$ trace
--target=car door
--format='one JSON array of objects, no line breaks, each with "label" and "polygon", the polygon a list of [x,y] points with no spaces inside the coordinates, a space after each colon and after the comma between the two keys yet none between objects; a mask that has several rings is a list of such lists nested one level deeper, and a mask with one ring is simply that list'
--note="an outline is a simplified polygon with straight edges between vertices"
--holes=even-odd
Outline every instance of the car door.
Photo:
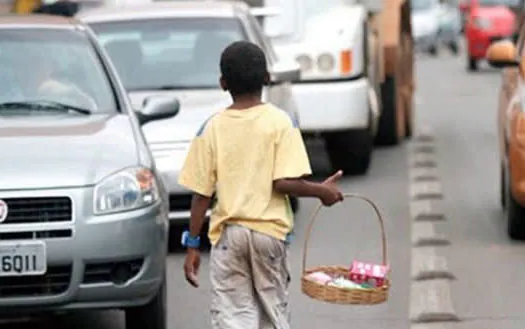
[{"label": "car door", "polygon": [[[500,149],[501,159],[504,160],[506,156],[507,148],[507,139],[506,137],[508,133],[507,128],[509,118],[509,108],[512,98],[515,97],[520,81],[519,67],[509,67],[502,70],[502,85],[500,91],[498,109],[498,130],[500,145]],[[521,27],[516,47],[518,54],[518,58],[522,58],[525,54],[525,25]]]}]

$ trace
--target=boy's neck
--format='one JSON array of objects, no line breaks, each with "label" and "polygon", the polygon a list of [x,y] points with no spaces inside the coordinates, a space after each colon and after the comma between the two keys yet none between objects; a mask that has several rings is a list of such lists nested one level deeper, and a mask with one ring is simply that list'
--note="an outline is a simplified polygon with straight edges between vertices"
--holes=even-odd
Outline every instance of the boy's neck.
[{"label": "boy's neck", "polygon": [[229,109],[236,110],[242,110],[254,107],[263,104],[261,100],[261,94],[257,93],[259,94],[244,95],[240,95],[232,96],[233,100],[233,104],[229,107]]}]

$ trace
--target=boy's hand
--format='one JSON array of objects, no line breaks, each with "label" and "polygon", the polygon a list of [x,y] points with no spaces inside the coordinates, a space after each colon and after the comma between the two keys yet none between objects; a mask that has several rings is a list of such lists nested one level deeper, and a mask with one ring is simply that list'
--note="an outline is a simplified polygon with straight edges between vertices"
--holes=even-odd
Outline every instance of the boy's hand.
[{"label": "boy's hand", "polygon": [[333,175],[326,179],[322,184],[325,188],[325,191],[321,197],[321,200],[324,206],[331,206],[338,202],[343,201],[344,197],[337,186],[337,181],[342,177],[343,173],[340,169]]},{"label": "boy's hand", "polygon": [[198,287],[199,285],[197,277],[200,265],[200,250],[192,248],[188,248],[184,266],[185,277],[188,282],[194,287]]}]

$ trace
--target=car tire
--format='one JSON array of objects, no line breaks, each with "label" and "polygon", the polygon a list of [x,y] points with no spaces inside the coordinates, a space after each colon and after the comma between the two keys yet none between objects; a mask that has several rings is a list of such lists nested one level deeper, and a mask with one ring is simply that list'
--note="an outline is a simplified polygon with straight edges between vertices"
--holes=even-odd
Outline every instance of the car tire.
[{"label": "car tire", "polygon": [[438,47],[435,43],[433,46],[432,44],[428,50],[429,54],[435,57],[436,56],[439,54]]},{"label": "car tire", "polygon": [[[413,112],[413,105],[411,104],[406,104],[406,106],[410,106],[411,108],[406,110],[408,111],[407,112],[405,120],[405,139],[409,140],[410,139],[412,138],[413,134],[414,117]],[[411,100],[408,101],[411,102]]]},{"label": "car tire", "polygon": [[167,317],[166,306],[167,302],[166,279],[165,276],[157,293],[153,299],[145,305],[126,309],[125,312],[125,317],[126,329],[167,329]]},{"label": "car tire", "polygon": [[398,98],[402,96],[398,94],[396,76],[392,77],[387,77],[381,87],[381,91],[382,111],[379,120],[378,129],[376,137],[376,144],[381,145],[395,145],[399,144],[402,138],[398,131],[398,122],[399,118],[398,114],[400,101]]},{"label": "car tire", "polygon": [[364,129],[350,130],[339,132],[332,132],[325,135],[325,147],[333,170],[337,170],[341,169],[345,174],[352,175],[362,175],[366,174],[370,166],[373,147],[373,139],[370,127]]},{"label": "car tire", "polygon": [[478,60],[469,56],[468,61],[468,65],[467,70],[471,72],[479,70],[478,69]]},{"label": "car tire", "polygon": [[455,56],[459,55],[459,45],[457,41],[455,40],[451,42],[448,44],[450,50]]},{"label": "car tire", "polygon": [[500,202],[502,209],[506,209],[507,201],[507,192],[506,190],[507,188],[505,168],[501,164],[500,175]]},{"label": "car tire", "polygon": [[508,236],[514,240],[525,240],[525,208],[518,204],[512,195],[509,184],[505,184],[507,185],[506,194],[506,201],[507,207],[506,211]]}]

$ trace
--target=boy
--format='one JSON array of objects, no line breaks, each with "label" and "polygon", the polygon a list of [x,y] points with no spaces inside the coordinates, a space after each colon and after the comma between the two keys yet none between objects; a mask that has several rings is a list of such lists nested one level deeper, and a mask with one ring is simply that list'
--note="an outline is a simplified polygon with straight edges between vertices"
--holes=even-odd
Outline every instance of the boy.
[{"label": "boy", "polygon": [[234,103],[229,108],[213,116],[201,127],[193,141],[179,180],[181,184],[194,192],[191,208],[190,230],[183,233],[183,245],[188,248],[184,268],[186,278],[191,285],[198,287],[197,273],[200,265],[199,236],[213,193],[217,194],[217,202],[210,223],[209,236],[212,246],[210,261],[210,276],[212,288],[212,328],[217,329],[289,329],[288,286],[291,278],[287,260],[287,238],[293,227],[293,216],[287,195],[319,198],[326,206],[342,201],[343,197],[335,183],[342,175],[341,170],[322,183],[309,182],[302,178],[312,173],[300,130],[287,113],[261,101],[262,88],[270,82],[265,55],[259,47],[249,42],[234,42],[223,51],[220,62],[221,77],[220,82],[222,89],[230,93]]}]

